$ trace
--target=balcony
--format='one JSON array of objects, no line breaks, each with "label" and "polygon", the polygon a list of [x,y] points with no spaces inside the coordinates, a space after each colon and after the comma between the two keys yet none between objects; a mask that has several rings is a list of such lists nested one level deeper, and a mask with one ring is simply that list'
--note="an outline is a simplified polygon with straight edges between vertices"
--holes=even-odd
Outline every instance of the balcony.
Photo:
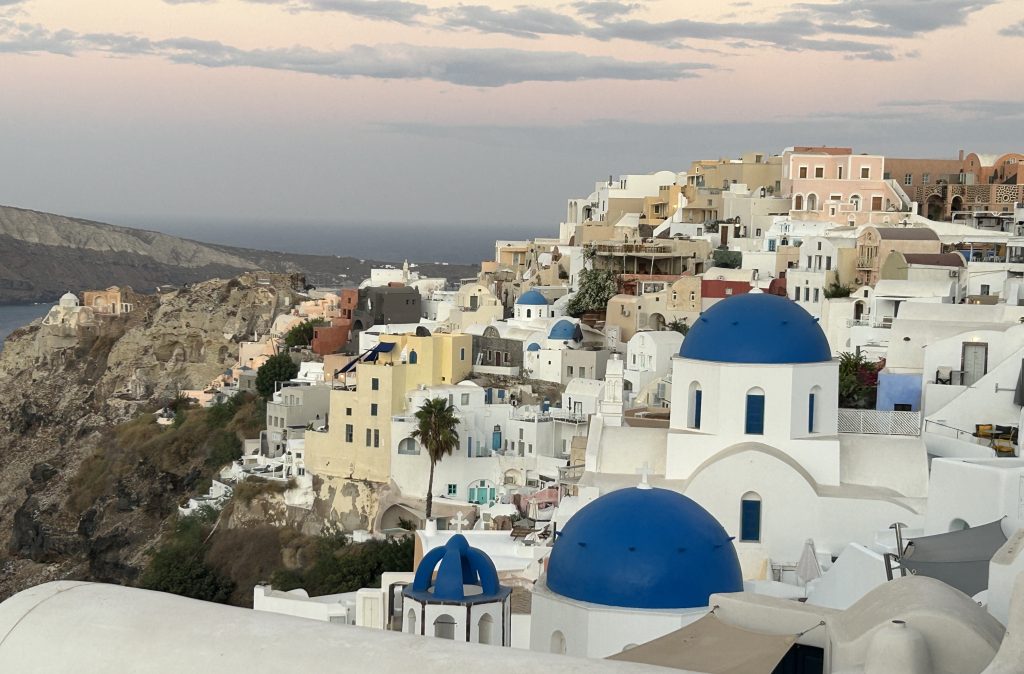
[{"label": "balcony", "polygon": [[909,411],[885,411],[852,409],[840,408],[838,418],[838,433],[871,434],[908,436],[919,436],[921,428],[921,413]]},{"label": "balcony", "polygon": [[877,258],[871,257],[857,257],[857,269],[862,270],[869,270],[874,269],[875,263]]},{"label": "balcony", "polygon": [[558,467],[558,480],[560,484],[574,485],[578,483],[585,471],[585,464],[581,463],[568,466]]}]

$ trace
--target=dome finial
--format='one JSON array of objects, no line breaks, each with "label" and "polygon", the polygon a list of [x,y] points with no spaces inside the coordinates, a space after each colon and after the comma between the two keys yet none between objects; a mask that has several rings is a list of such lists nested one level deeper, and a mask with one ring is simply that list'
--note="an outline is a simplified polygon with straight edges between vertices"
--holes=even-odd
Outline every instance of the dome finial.
[{"label": "dome finial", "polygon": [[640,489],[649,490],[652,488],[648,480],[649,474],[649,463],[645,461],[643,465],[638,471],[641,475],[641,480],[637,488]]}]

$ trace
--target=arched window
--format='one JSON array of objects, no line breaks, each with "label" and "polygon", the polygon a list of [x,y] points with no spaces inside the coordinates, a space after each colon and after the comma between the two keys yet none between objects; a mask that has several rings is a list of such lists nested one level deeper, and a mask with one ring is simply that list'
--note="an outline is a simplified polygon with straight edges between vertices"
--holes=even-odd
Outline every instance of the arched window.
[{"label": "arched window", "polygon": [[409,455],[417,455],[421,452],[419,446],[415,439],[408,437],[400,442],[398,446],[398,454]]},{"label": "arched window", "polygon": [[756,492],[748,492],[742,496],[741,503],[740,541],[747,542],[760,542],[761,538],[761,521],[762,509],[761,498]]},{"label": "arched window", "polygon": [[416,634],[417,630],[417,625],[416,614],[415,610],[411,609],[407,612],[406,627],[406,632],[410,634]]},{"label": "arched window", "polygon": [[702,390],[699,382],[693,381],[690,386],[689,393],[689,403],[688,426],[694,429],[700,429],[701,425],[702,399]]},{"label": "arched window", "polygon": [[558,654],[566,654],[566,642],[564,634],[560,631],[557,630],[552,633],[550,641],[550,647],[551,653]]},{"label": "arched window", "polygon": [[749,435],[762,435],[764,430],[765,397],[763,389],[758,388],[753,388],[748,391],[746,397],[745,424],[745,433]]},{"label": "arched window", "polygon": [[411,350],[409,353],[409,358],[408,362],[413,365],[417,364],[418,360],[418,356],[415,350]]},{"label": "arched window", "polygon": [[526,318],[531,318],[532,316],[532,311],[531,309],[527,309],[525,310],[526,316]]},{"label": "arched window", "polygon": [[850,202],[854,211],[860,211],[861,207],[861,196],[855,194],[850,197]]},{"label": "arched window", "polygon": [[808,433],[814,433],[819,432],[818,425],[820,422],[819,406],[821,402],[821,388],[818,386],[813,386],[808,396]]},{"label": "arched window", "polygon": [[452,616],[446,614],[442,614],[435,619],[434,624],[434,636],[440,638],[454,640],[456,623]]},{"label": "arched window", "polygon": [[950,532],[956,531],[960,531],[965,530],[970,528],[968,522],[961,518],[957,518],[952,520],[949,526]]},{"label": "arched window", "polygon": [[806,204],[807,202],[806,211],[817,211],[817,194],[812,193],[807,195]]},{"label": "arched window", "polygon": [[494,644],[494,620],[490,614],[484,614],[480,619],[478,625],[478,642],[481,644]]},{"label": "arched window", "polygon": [[799,194],[794,197],[794,201],[793,210],[798,211],[802,211],[803,209],[804,199],[802,195]]}]

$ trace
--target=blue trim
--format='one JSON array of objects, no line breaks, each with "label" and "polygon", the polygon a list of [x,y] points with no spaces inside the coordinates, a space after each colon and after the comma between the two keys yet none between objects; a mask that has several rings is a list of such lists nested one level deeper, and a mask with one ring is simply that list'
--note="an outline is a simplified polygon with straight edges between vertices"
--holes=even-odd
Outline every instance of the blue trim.
[{"label": "blue trim", "polygon": [[[413,583],[403,589],[403,595],[428,603],[461,602],[469,601],[476,603],[503,598],[510,590],[500,586],[495,566],[489,557],[479,549],[470,547],[463,534],[456,534],[442,547],[434,548],[424,555],[415,573]],[[481,592],[467,596],[465,592],[465,586],[478,586]]]},{"label": "blue trim", "polygon": [[700,429],[701,425],[702,401],[702,389],[696,389],[694,397],[694,417],[693,428]]}]

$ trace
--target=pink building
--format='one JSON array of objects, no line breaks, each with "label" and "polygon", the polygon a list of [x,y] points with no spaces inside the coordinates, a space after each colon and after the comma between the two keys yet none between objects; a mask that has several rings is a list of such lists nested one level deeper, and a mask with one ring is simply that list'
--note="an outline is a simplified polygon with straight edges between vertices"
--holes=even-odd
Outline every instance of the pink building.
[{"label": "pink building", "polygon": [[824,148],[819,151],[787,153],[782,184],[783,194],[791,199],[791,218],[809,221],[829,221],[839,225],[896,224],[910,208],[910,200],[893,180],[885,178],[885,159],[879,155],[853,154],[844,148],[845,154]]}]

